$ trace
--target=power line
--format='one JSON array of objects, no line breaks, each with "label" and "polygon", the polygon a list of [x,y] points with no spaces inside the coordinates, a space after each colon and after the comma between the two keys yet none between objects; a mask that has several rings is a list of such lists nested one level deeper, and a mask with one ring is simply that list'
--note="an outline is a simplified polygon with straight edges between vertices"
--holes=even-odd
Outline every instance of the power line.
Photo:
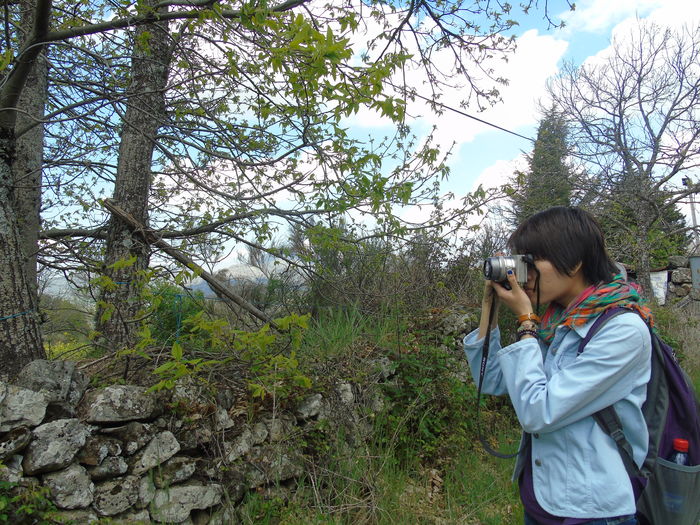
[{"label": "power line", "polygon": [[[486,125],[534,143],[536,140],[530,137],[518,133],[493,123],[485,120],[453,107],[413,92],[410,94],[431,104],[437,105],[446,110],[448,110]],[[393,87],[397,89],[402,89],[406,92],[405,88],[400,88],[392,84]]]}]

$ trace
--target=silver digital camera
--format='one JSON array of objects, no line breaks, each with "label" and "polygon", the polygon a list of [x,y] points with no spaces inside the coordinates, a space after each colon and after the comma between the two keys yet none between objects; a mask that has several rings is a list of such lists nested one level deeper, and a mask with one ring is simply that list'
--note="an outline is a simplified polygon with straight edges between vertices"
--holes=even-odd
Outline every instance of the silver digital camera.
[{"label": "silver digital camera", "polygon": [[532,263],[532,257],[528,255],[512,255],[508,256],[495,256],[487,258],[484,262],[483,267],[483,272],[486,279],[499,283],[503,283],[507,282],[507,270],[510,268],[514,269],[517,282],[522,286],[527,282],[528,265]]}]

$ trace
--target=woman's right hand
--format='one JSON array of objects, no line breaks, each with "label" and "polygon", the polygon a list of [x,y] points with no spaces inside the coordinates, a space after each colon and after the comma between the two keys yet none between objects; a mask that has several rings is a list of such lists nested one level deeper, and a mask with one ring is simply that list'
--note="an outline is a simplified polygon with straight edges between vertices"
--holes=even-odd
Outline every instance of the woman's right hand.
[{"label": "woman's right hand", "polygon": [[513,313],[516,317],[533,312],[532,302],[518,282],[513,270],[509,270],[507,276],[508,282],[510,289],[498,284],[492,284],[493,291]]}]

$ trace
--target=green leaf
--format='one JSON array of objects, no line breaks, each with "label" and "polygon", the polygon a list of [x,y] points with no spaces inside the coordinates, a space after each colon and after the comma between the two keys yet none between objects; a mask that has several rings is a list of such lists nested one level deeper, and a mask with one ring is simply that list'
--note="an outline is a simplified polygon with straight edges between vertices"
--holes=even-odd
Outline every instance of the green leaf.
[{"label": "green leaf", "polygon": [[183,357],[183,349],[179,342],[175,342],[172,346],[171,354],[173,358],[177,361],[181,361]]}]

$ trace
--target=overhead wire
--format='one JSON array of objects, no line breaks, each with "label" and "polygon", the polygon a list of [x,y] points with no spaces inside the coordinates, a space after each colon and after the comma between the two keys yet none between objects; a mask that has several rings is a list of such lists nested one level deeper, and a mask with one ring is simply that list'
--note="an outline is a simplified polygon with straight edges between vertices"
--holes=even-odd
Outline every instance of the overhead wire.
[{"label": "overhead wire", "polygon": [[[535,143],[536,139],[529,137],[508,129],[499,125],[477,117],[466,112],[430,98],[426,97],[412,91],[409,96],[419,98],[433,105],[439,106],[444,109],[455,113],[491,127],[529,141]],[[402,89],[395,85],[391,84],[396,89]],[[405,87],[402,91],[406,92]]]}]

